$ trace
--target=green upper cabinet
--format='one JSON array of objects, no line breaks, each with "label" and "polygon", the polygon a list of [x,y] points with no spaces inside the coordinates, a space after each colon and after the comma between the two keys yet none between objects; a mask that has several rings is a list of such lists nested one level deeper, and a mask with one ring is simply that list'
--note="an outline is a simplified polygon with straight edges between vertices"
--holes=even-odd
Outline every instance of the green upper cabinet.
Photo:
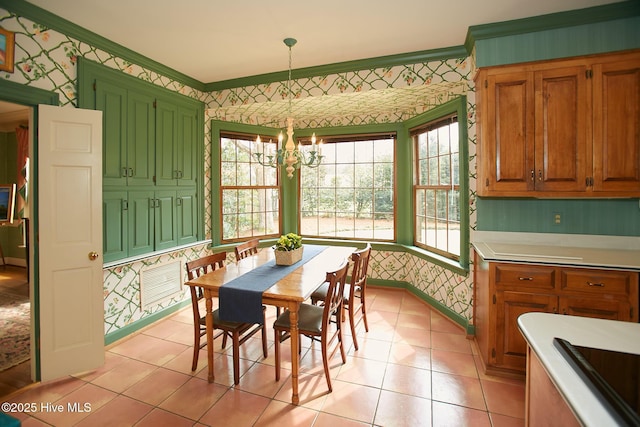
[{"label": "green upper cabinet", "polygon": [[127,123],[127,184],[136,186],[153,184],[156,142],[155,135],[155,121],[154,100],[153,96],[146,94],[130,91],[128,98]]},{"label": "green upper cabinet", "polygon": [[176,149],[176,158],[177,170],[179,170],[179,178],[177,184],[180,186],[195,186],[197,182],[198,169],[197,152],[198,138],[197,140],[198,130],[204,126],[200,119],[202,116],[197,107],[185,105],[178,105],[178,139]]},{"label": "green upper cabinet", "polygon": [[103,111],[103,186],[126,185],[153,185],[153,176],[155,168],[155,125],[154,96],[136,91],[121,84],[104,80],[95,80],[95,109]]},{"label": "green upper cabinet", "polygon": [[173,102],[160,98],[157,100],[156,113],[157,120],[156,127],[157,141],[156,164],[156,184],[160,186],[195,186],[197,173],[196,160],[196,137],[200,124],[198,108]]},{"label": "green upper cabinet", "polygon": [[103,185],[126,185],[127,180],[126,137],[127,90],[119,86],[105,81],[95,81],[95,109],[103,112],[103,156],[102,160],[103,168]]}]

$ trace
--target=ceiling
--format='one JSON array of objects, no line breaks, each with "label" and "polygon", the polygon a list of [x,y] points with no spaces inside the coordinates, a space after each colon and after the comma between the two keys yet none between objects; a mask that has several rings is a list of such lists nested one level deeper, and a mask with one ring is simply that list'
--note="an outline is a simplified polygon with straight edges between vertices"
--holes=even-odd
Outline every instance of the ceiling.
[{"label": "ceiling", "polygon": [[[493,23],[614,3],[621,0],[456,0],[452,1],[418,0],[325,0],[321,2],[295,0],[190,0],[179,2],[172,0],[26,0],[31,3],[88,30],[203,83],[210,83],[287,70],[289,65],[288,48],[282,41],[289,36],[298,40],[292,51],[292,69],[304,68],[464,45],[469,26]],[[432,100],[444,94],[463,94],[468,88],[456,83],[448,85],[421,85],[399,89],[372,90],[360,92],[293,100],[291,110],[287,101],[279,101],[220,107],[210,115],[218,117],[261,116],[261,124],[278,126],[290,115],[309,121],[330,122],[333,117],[347,116],[376,111],[415,113],[417,105],[426,108],[434,106]],[[0,125],[9,105],[0,103]],[[26,115],[26,110],[16,114]]]},{"label": "ceiling", "polygon": [[199,81],[208,83],[286,70],[288,66],[288,49],[282,41],[288,36],[299,40],[293,49],[293,69],[464,45],[468,27],[613,3],[620,0],[437,0],[325,0],[318,2],[306,0],[190,0],[179,2],[171,0],[27,0],[32,3],[69,21]]}]

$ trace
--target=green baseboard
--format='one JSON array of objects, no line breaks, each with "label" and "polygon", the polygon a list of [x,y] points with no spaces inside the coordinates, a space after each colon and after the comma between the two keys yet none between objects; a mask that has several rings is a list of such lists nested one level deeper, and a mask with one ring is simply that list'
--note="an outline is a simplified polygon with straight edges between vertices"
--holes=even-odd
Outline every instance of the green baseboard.
[{"label": "green baseboard", "polygon": [[143,318],[106,335],[105,336],[105,345],[109,345],[129,335],[134,333],[143,328],[155,322],[160,320],[169,315],[191,304],[191,300],[185,300],[180,302]]},{"label": "green baseboard", "polygon": [[385,280],[379,279],[368,279],[368,285],[393,288],[405,289],[406,290],[427,303],[449,319],[463,327],[467,335],[471,336],[475,335],[475,329],[474,325],[470,324],[468,320],[448,307],[422,291],[418,289],[409,282]]}]

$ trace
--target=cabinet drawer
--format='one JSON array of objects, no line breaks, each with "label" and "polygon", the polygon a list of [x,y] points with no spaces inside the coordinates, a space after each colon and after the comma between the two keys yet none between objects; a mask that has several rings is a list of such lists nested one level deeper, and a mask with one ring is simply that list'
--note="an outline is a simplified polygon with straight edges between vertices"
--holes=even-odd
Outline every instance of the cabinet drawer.
[{"label": "cabinet drawer", "polygon": [[638,285],[638,274],[631,272],[601,271],[592,271],[564,269],[561,272],[561,290],[564,291],[609,294],[630,295],[632,292],[632,287]]},{"label": "cabinet drawer", "polygon": [[528,288],[549,290],[554,288],[556,269],[547,267],[526,266],[517,264],[495,264],[493,271],[496,287],[524,287]]}]

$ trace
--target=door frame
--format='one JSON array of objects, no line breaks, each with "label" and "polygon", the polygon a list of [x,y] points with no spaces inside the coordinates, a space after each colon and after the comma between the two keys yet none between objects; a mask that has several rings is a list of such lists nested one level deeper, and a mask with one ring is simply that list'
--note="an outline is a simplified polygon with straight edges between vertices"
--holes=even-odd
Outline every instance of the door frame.
[{"label": "door frame", "polygon": [[30,342],[33,356],[31,366],[32,379],[39,382],[41,378],[40,369],[40,351],[39,344],[40,330],[39,307],[39,257],[38,236],[38,154],[38,105],[43,104],[59,106],[59,94],[55,92],[24,85],[5,80],[0,80],[0,100],[27,106],[31,108],[30,123],[32,139],[29,152],[31,165],[30,221],[31,229],[29,235],[29,244],[30,252],[25,255],[29,258],[30,274],[30,292],[33,298],[31,306],[32,325],[31,338]]}]

